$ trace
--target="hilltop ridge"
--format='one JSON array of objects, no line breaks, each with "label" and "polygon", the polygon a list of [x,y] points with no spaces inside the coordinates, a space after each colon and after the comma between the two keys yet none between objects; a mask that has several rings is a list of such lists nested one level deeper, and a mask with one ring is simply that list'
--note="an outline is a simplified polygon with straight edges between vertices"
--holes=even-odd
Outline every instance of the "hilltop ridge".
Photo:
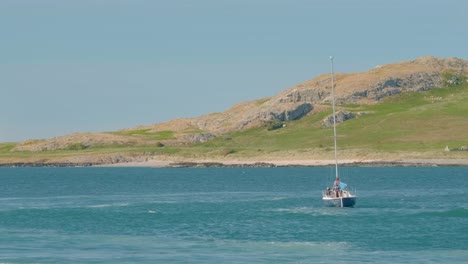
[{"label": "hilltop ridge", "polygon": [[[148,129],[153,132],[167,130],[180,131],[199,130],[216,135],[257,127],[273,120],[285,121],[296,120],[306,115],[322,104],[327,104],[330,100],[331,74],[325,74],[286,89],[274,96],[237,104],[224,112],[208,114],[200,117],[176,119],[169,122],[131,128],[127,130]],[[443,86],[443,74],[447,72],[453,72],[460,75],[465,75],[468,70],[468,61],[456,58],[445,59],[428,56],[409,61],[378,66],[366,72],[358,73],[339,73],[335,74],[336,98],[337,104],[357,103],[374,104],[388,96],[408,91],[425,91],[435,87]]]}]

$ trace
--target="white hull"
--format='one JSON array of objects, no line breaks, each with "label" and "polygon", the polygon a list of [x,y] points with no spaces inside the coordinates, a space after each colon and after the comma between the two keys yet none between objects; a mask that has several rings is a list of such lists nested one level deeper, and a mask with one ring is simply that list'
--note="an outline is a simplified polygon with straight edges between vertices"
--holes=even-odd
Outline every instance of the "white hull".
[{"label": "white hull", "polygon": [[339,197],[337,198],[323,197],[323,201],[325,206],[334,207],[354,207],[354,206],[356,202],[356,198],[355,196],[352,196],[348,197]]},{"label": "white hull", "polygon": [[341,190],[337,192],[330,190],[326,190],[324,191],[323,192],[323,199],[324,205],[332,207],[352,207],[355,205],[356,201],[356,196],[351,193],[350,191],[346,190]]}]

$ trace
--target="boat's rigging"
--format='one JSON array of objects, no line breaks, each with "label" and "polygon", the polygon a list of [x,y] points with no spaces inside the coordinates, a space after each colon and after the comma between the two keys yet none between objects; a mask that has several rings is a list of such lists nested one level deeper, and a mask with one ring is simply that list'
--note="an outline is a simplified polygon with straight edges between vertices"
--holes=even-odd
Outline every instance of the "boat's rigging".
[{"label": "boat's rigging", "polygon": [[335,103],[334,84],[334,72],[333,61],[334,57],[332,56],[330,56],[331,64],[331,81],[332,85],[331,89],[332,99],[333,127],[334,135],[334,147],[335,167],[335,178],[338,178],[338,167],[337,148],[337,141],[336,124],[336,120]]},{"label": "boat's rigging", "polygon": [[333,61],[334,57],[330,55],[331,67],[331,81],[332,85],[331,89],[331,93],[333,124],[334,147],[335,167],[335,180],[333,184],[333,189],[327,188],[323,191],[323,200],[325,204],[329,206],[342,207],[353,207],[355,203],[356,196],[351,193],[348,189],[347,184],[340,181],[339,177],[338,166],[337,143],[336,120],[335,101],[334,72]]}]

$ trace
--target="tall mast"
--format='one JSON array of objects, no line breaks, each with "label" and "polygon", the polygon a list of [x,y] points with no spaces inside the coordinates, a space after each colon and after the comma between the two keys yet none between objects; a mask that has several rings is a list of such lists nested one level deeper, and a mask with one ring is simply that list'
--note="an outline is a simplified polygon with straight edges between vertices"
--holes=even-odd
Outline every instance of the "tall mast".
[{"label": "tall mast", "polygon": [[335,104],[334,85],[334,74],[333,61],[334,57],[332,56],[330,56],[331,65],[331,69],[332,91],[332,100],[333,120],[334,140],[334,146],[335,166],[335,173],[336,173],[335,177],[338,178],[338,167],[337,148],[337,142],[336,123]]}]

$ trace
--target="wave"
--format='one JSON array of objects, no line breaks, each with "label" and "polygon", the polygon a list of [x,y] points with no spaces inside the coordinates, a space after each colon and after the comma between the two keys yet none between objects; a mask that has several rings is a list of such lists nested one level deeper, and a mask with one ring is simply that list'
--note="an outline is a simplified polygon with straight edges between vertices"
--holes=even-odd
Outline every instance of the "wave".
[{"label": "wave", "polygon": [[264,248],[272,251],[283,250],[288,250],[295,249],[302,250],[304,249],[308,251],[313,248],[320,249],[329,249],[335,251],[345,251],[353,246],[353,244],[349,242],[343,241],[271,241],[265,240],[265,241],[237,239],[219,239],[214,237],[208,236],[200,236],[192,238],[192,242],[196,242],[198,244],[203,244],[210,248],[216,247],[221,248],[226,247],[231,249],[238,248],[242,248],[246,251],[253,250],[260,248]]},{"label": "wave", "polygon": [[316,216],[329,216],[344,215],[348,213],[346,210],[334,210],[330,208],[326,207],[297,207],[293,208],[284,208],[266,209],[262,211],[269,212],[279,213],[296,214],[300,214]]},{"label": "wave", "polygon": [[130,205],[129,203],[112,203],[110,204],[101,204],[86,206],[89,208],[97,208],[114,207],[124,207]]},{"label": "wave", "polygon": [[285,250],[289,251],[292,250],[296,250],[301,251],[305,250],[309,251],[315,249],[319,252],[323,250],[330,250],[334,252],[338,251],[342,251],[347,249],[351,247],[350,243],[346,242],[334,241],[314,242],[302,241],[304,242],[296,241],[285,242],[271,241],[232,241],[240,246],[245,247],[246,243],[249,247],[256,248],[268,248],[272,251]]}]

